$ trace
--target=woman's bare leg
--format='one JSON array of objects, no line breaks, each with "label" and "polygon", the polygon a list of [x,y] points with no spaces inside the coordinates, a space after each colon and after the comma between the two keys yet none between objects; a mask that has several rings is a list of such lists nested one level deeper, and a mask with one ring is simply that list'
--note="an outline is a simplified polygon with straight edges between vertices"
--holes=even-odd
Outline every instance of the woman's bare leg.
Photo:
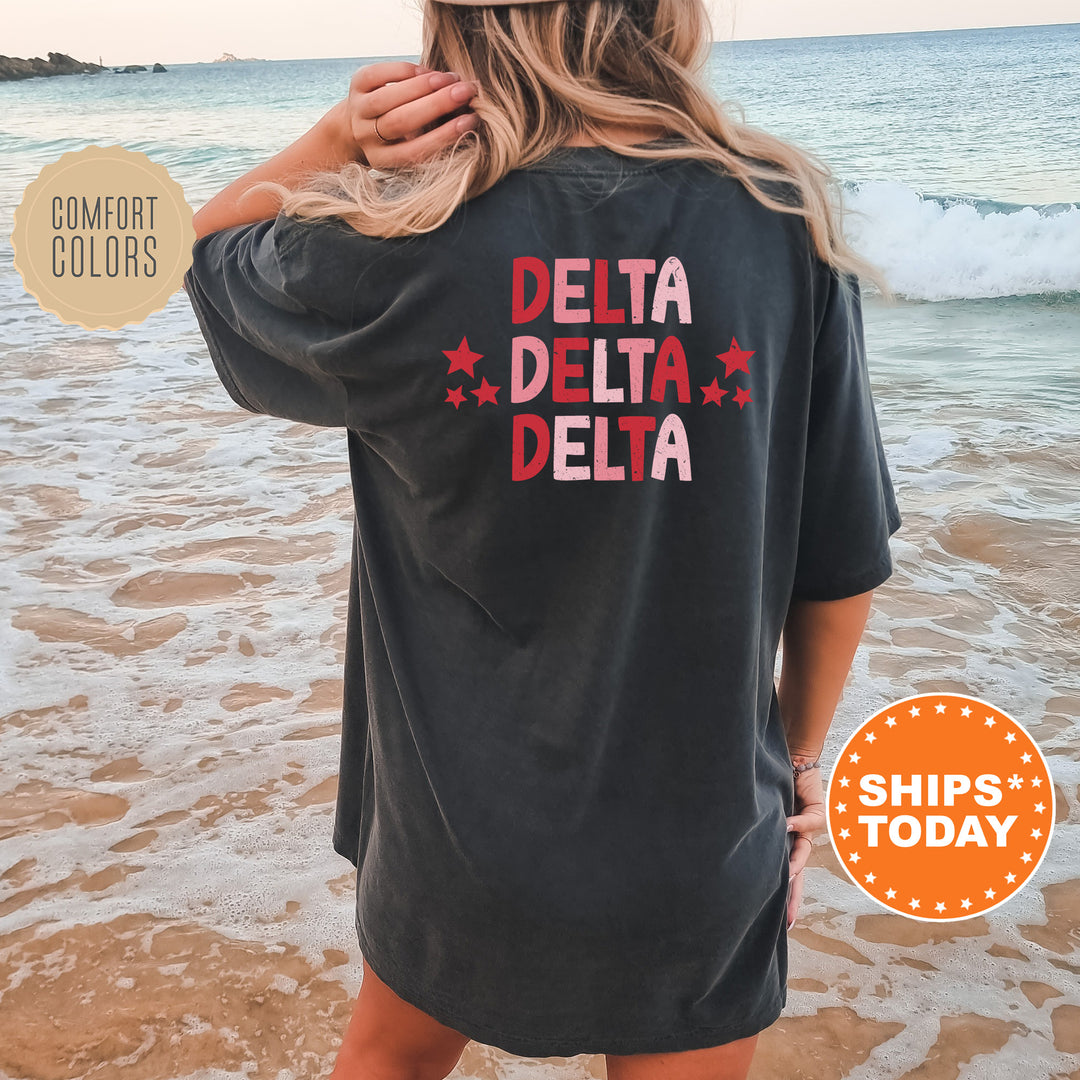
[{"label": "woman's bare leg", "polygon": [[682,1052],[634,1055],[606,1055],[608,1080],[745,1080],[755,1052],[759,1035],[749,1037],[715,1047]]},{"label": "woman's bare leg", "polygon": [[361,988],[335,1067],[328,1080],[443,1080],[456,1066],[469,1040],[466,1036],[442,1024],[400,998],[376,976],[365,960]]}]

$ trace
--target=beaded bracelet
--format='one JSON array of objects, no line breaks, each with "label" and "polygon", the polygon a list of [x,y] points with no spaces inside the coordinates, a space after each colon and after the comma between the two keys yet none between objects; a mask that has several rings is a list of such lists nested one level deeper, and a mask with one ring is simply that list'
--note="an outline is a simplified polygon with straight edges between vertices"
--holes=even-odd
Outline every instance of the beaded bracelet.
[{"label": "beaded bracelet", "polygon": [[800,773],[813,768],[820,768],[820,760],[812,762],[795,765],[792,762],[793,772],[793,778],[797,779]]}]

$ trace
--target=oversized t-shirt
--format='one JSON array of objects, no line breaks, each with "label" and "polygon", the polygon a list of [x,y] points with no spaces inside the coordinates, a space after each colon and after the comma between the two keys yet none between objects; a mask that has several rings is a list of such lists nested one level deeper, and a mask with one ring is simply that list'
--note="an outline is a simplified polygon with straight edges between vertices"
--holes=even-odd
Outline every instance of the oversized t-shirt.
[{"label": "oversized t-shirt", "polygon": [[569,147],[507,176],[426,235],[368,238],[337,218],[305,223],[284,215],[201,237],[184,281],[221,382],[242,409],[345,431],[355,505],[334,849],[357,866],[356,927],[363,956],[398,995],[469,1037],[518,1055],[630,1054],[703,1048],[757,1033],[777,1019],[786,1005],[788,844],[784,818],[794,812],[792,773],[773,675],[779,640],[791,599],[835,600],[875,588],[892,573],[888,538],[901,524],[872,402],[857,278],[819,261],[802,218],[762,206],[738,181],[694,160],[630,159],[601,147]]}]

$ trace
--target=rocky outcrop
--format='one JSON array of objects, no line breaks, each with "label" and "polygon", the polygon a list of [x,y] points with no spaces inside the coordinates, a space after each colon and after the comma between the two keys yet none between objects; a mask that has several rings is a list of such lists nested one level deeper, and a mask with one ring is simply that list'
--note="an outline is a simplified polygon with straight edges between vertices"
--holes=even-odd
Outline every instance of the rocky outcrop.
[{"label": "rocky outcrop", "polygon": [[[107,70],[117,73],[131,73],[149,70],[145,65],[129,65],[109,68],[101,65],[78,61],[65,54],[50,52],[47,60],[37,57],[28,59],[0,56],[0,81],[11,81],[41,76],[76,74],[96,74]],[[168,69],[159,63],[155,63],[152,70],[156,72],[164,72]]]},{"label": "rocky outcrop", "polygon": [[40,76],[76,74],[96,74],[105,69],[100,65],[78,61],[65,54],[49,52],[47,61],[37,57],[26,59],[4,56],[0,56],[0,81],[11,81]]}]

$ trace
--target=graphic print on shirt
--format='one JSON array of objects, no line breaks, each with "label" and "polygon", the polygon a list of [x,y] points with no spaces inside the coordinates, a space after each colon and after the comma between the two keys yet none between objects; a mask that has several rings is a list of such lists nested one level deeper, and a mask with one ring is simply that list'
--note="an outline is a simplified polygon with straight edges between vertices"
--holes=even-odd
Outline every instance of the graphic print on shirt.
[{"label": "graphic print on shirt", "polygon": [[[527,404],[546,394],[554,404],[623,403],[633,405],[664,402],[671,382],[679,404],[693,404],[687,359],[682,340],[672,333],[665,336],[555,336],[550,343],[529,333],[516,333],[512,340],[510,386],[494,385],[477,365],[485,356],[470,346],[465,333],[456,347],[442,350],[450,362],[447,374],[462,373],[478,384],[468,389],[465,383],[446,387],[446,401],[458,411],[462,405],[514,407],[510,470],[513,481],[526,481],[548,470],[555,480],[643,480],[648,458],[650,477],[667,480],[671,464],[679,480],[692,480],[690,445],[682,418],[674,411],[661,416],[638,411],[616,416],[567,413],[553,415],[551,423]],[[618,259],[616,270],[627,278],[631,310],[609,308],[609,260],[580,258],[554,259],[552,268],[541,258],[525,255],[512,260],[512,323],[523,328],[550,312],[554,323],[665,324],[672,304],[680,324],[692,324],[690,296],[684,267],[678,257],[668,257],[657,272],[655,259]],[[752,399],[749,385],[720,384],[738,373],[750,374],[748,363],[755,350],[742,349],[734,336],[726,351],[715,354],[725,369],[700,389],[700,407],[722,407],[725,397],[741,411]],[[585,299],[585,283],[568,281],[568,273],[593,272],[593,307],[574,307],[569,301]],[[631,467],[609,464],[611,439],[626,439]],[[578,463],[589,454],[584,441],[570,437],[579,431],[592,433],[592,462]],[[591,353],[591,376],[587,375],[585,361],[573,362],[568,353]],[[608,379],[615,359],[628,385]],[[526,302],[527,286],[531,281],[532,299]]]}]

